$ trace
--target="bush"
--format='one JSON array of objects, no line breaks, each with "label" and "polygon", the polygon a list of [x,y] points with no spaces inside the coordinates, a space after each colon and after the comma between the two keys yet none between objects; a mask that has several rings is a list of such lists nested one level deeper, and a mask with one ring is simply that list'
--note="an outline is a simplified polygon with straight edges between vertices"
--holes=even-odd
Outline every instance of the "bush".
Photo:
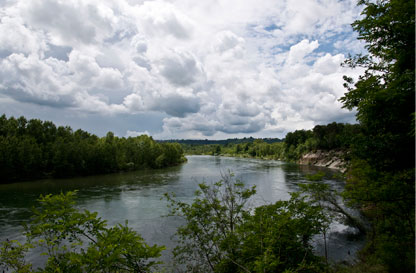
[{"label": "bush", "polygon": [[155,245],[151,246],[147,245],[139,234],[129,228],[126,224],[108,228],[105,221],[98,217],[96,212],[92,213],[87,210],[80,212],[74,208],[75,192],[69,192],[65,194],[40,196],[38,209],[36,209],[29,225],[25,226],[25,234],[28,243],[22,244],[16,241],[6,241],[2,243],[0,250],[0,268],[10,268],[18,272],[34,272],[31,264],[26,262],[24,258],[28,250],[38,247],[45,249],[45,254],[48,258],[42,272],[148,272],[159,263],[153,259],[159,257],[164,247]]},{"label": "bush", "polygon": [[255,194],[255,188],[245,188],[242,182],[234,179],[231,174],[223,177],[223,179],[211,185],[203,183],[199,185],[199,189],[196,193],[197,197],[191,204],[175,200],[174,196],[166,195],[170,202],[171,214],[185,218],[185,224],[178,229],[176,236],[178,244],[173,253],[175,262],[186,268],[186,272],[321,272],[325,270],[323,259],[313,254],[310,242],[313,235],[318,234],[325,230],[328,223],[327,218],[320,207],[309,202],[298,194],[292,194],[290,201],[279,201],[274,204],[258,207],[254,211],[248,207],[249,198]]}]

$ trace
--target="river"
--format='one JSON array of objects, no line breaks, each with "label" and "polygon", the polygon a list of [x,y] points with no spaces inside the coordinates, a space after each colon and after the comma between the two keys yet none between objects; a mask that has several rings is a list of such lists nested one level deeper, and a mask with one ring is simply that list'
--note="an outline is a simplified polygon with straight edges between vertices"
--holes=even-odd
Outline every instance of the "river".
[{"label": "river", "polygon": [[[81,209],[87,209],[91,211],[97,211],[99,216],[107,220],[109,226],[128,221],[128,225],[141,234],[149,244],[167,245],[167,249],[162,258],[168,264],[170,257],[169,251],[174,246],[170,238],[180,223],[170,217],[163,217],[168,213],[167,202],[163,197],[165,193],[174,193],[178,199],[191,202],[199,183],[204,181],[208,183],[218,181],[224,173],[230,171],[247,186],[256,185],[257,193],[251,202],[253,206],[272,203],[278,200],[286,200],[290,197],[289,193],[298,190],[298,184],[307,183],[305,175],[321,171],[325,171],[324,183],[329,183],[334,190],[342,190],[345,184],[342,180],[335,179],[337,172],[326,168],[322,168],[292,164],[279,161],[224,157],[204,156],[188,156],[188,162],[182,165],[161,170],[147,170],[107,175],[55,180],[50,179],[12,184],[0,185],[0,241],[7,239],[23,239],[21,233],[22,229],[21,224],[29,219],[31,212],[31,208],[36,205],[36,200],[40,194],[57,193],[73,190],[78,190],[77,199],[77,207]],[[354,254],[363,244],[362,240],[351,240],[350,235],[354,230],[340,224],[334,224],[331,229],[328,246],[329,258],[336,261],[344,260],[352,261]],[[317,253],[322,254],[322,240],[318,235],[314,243]],[[33,253],[29,258],[39,265],[37,253]]]}]

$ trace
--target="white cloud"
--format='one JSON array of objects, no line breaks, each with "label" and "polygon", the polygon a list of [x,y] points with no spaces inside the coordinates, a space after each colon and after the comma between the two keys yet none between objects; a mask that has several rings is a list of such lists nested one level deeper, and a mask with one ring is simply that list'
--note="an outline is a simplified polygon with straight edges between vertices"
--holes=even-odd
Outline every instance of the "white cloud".
[{"label": "white cloud", "polygon": [[221,53],[237,48],[241,48],[242,44],[244,43],[244,39],[242,37],[238,37],[237,35],[230,31],[222,31],[218,33],[217,32],[216,39],[213,44],[214,50],[215,50]]},{"label": "white cloud", "polygon": [[147,1],[142,4],[138,10],[138,16],[139,16],[146,34],[150,36],[156,35],[159,36],[172,36],[178,39],[189,39],[192,34],[192,22],[185,14],[178,10],[175,6],[168,2],[162,1]]},{"label": "white cloud", "polygon": [[98,5],[92,1],[76,1],[34,0],[32,1],[25,1],[21,8],[22,17],[26,19],[27,23],[36,28],[42,29],[48,32],[52,42],[59,45],[74,45],[80,43],[86,44],[99,42],[113,31],[112,26],[113,12],[108,6],[102,5]]},{"label": "white cloud", "polygon": [[135,137],[139,136],[144,135],[150,136],[151,135],[147,130],[143,132],[133,131],[127,130],[125,137]]},{"label": "white cloud", "polygon": [[317,40],[310,42],[308,41],[310,40],[305,39],[298,43],[290,47],[290,48],[287,60],[286,59],[287,65],[296,65],[294,64],[305,62],[305,57],[319,47],[319,44]]},{"label": "white cloud", "polygon": [[46,49],[46,43],[42,34],[40,31],[35,31],[25,26],[22,19],[17,17],[13,17],[9,15],[0,13],[2,16],[0,19],[0,51],[6,51],[9,53],[24,53],[28,54],[32,53],[36,53]]},{"label": "white cloud", "polygon": [[342,75],[349,73],[356,77],[361,70],[352,72],[339,66],[349,49],[354,53],[364,49],[356,40],[349,25],[359,14],[354,1],[328,0],[287,1],[265,0],[260,2],[252,0],[207,1],[175,0],[136,1],[118,0],[36,0],[30,1],[16,0],[0,7],[0,95],[18,103],[28,103],[32,105],[43,105],[86,115],[130,116],[147,114],[157,116],[162,124],[156,137],[165,138],[189,137],[193,138],[209,136],[214,138],[251,135],[280,136],[290,130],[312,127],[316,124],[333,121],[354,121],[353,114],[341,109],[338,98],[344,94]]},{"label": "white cloud", "polygon": [[164,57],[160,62],[160,70],[162,75],[172,84],[178,86],[186,86],[191,84],[195,82],[197,77],[202,73],[200,66],[195,58],[191,54],[184,52],[185,53],[178,52],[174,52],[170,56]]},{"label": "white cloud", "polygon": [[42,61],[35,55],[24,56],[23,54],[19,54],[14,53],[0,62],[0,84],[2,92],[19,101],[23,101],[49,105],[53,106],[62,104],[68,106],[73,105],[68,96],[74,86],[69,81],[61,77],[61,72],[65,73],[65,69],[62,68],[62,64],[58,61]]}]

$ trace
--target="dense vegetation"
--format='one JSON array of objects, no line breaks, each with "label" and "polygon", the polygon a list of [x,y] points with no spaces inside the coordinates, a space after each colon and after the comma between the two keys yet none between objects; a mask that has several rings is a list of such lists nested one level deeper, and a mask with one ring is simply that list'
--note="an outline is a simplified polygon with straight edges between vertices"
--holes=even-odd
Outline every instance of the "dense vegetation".
[{"label": "dense vegetation", "polygon": [[388,272],[414,272],[415,260],[415,112],[415,1],[409,0],[371,1],[363,0],[358,3],[364,6],[363,17],[352,24],[353,28],[359,33],[359,39],[365,40],[368,55],[358,55],[347,60],[345,64],[351,67],[365,67],[365,72],[356,82],[345,76],[347,92],[341,100],[347,109],[357,109],[357,119],[361,126],[361,130],[357,136],[351,151],[352,160],[345,196],[350,204],[361,207],[371,221],[371,229],[368,234],[368,243],[363,254],[363,258],[367,264],[384,266]]},{"label": "dense vegetation", "polygon": [[239,142],[223,144],[208,144],[204,145],[188,144],[182,144],[184,151],[189,154],[197,154],[224,155],[249,157],[268,158],[290,161],[297,161],[304,153],[315,150],[349,150],[350,146],[353,145],[356,136],[360,131],[360,124],[353,125],[333,122],[327,125],[317,125],[311,130],[298,130],[288,133],[282,142],[269,143],[261,139],[243,139]]},{"label": "dense vegetation", "polygon": [[182,147],[178,144],[172,143],[157,143],[152,138],[145,135],[137,137],[121,138],[117,137],[111,132],[101,138],[79,129],[74,132],[70,127],[55,126],[52,122],[35,119],[27,120],[23,117],[17,118],[12,117],[8,118],[4,114],[0,118],[0,172],[1,178],[0,183],[4,183],[22,180],[30,180],[47,177],[67,177],[108,173],[146,168],[160,168],[177,164],[184,160]]},{"label": "dense vegetation", "polygon": [[280,158],[281,150],[283,146],[283,142],[278,142],[269,144],[262,141],[258,139],[253,139],[252,141],[248,141],[235,144],[208,144],[204,145],[186,144],[181,144],[186,154],[195,155],[229,155],[227,156],[261,157]]}]

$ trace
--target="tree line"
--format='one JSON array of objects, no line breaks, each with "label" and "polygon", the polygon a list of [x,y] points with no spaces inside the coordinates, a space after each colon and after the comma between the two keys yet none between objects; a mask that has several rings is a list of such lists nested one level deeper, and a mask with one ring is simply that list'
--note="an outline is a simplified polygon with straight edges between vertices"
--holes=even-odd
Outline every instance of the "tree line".
[{"label": "tree line", "polygon": [[70,127],[56,126],[52,122],[35,119],[28,120],[24,117],[15,118],[2,115],[0,119],[0,165],[1,183],[44,178],[50,177],[57,178],[89,175],[109,173],[147,168],[161,168],[178,164],[185,160],[182,148],[179,144],[171,143],[158,143],[151,138],[145,135],[137,137],[122,138],[115,136],[112,132],[108,132],[106,136],[101,138],[95,135],[79,129],[74,132]]},{"label": "tree line", "polygon": [[[245,137],[243,138],[237,138],[220,140],[196,139],[182,139],[162,140],[158,141],[161,142],[167,142],[183,144],[192,145],[203,145],[220,144],[218,145],[236,144],[250,142],[252,142],[256,139],[252,137]],[[278,138],[260,138],[263,142],[270,143],[281,142],[282,140]]]},{"label": "tree line", "polygon": [[225,155],[276,159],[288,161],[297,161],[301,156],[307,152],[317,150],[341,150],[345,151],[349,150],[361,128],[360,124],[347,124],[334,122],[326,125],[317,125],[311,130],[297,130],[293,132],[289,132],[281,142],[268,143],[262,139],[253,139],[235,143],[199,145],[187,144],[182,144],[184,151],[189,154],[194,154]]}]

